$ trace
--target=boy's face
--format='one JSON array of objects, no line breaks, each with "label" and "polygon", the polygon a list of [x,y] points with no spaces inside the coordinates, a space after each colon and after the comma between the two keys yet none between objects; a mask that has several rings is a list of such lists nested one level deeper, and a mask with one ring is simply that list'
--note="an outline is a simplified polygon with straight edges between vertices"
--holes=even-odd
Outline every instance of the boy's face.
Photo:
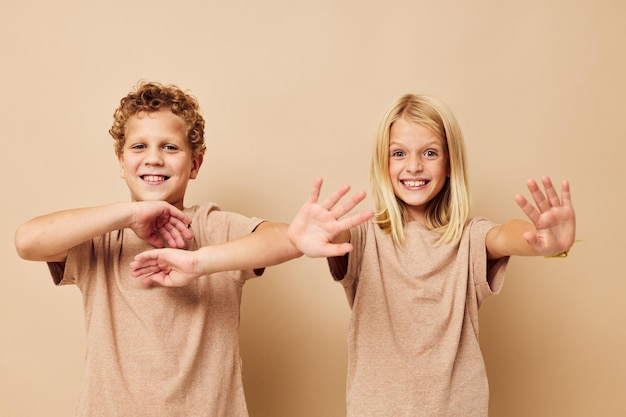
[{"label": "boy's face", "polygon": [[122,153],[118,156],[121,172],[121,177],[124,178],[131,193],[131,201],[152,201],[161,200],[166,201],[180,209],[183,209],[183,202],[188,180],[196,178],[202,161],[202,154],[192,158],[192,152],[186,136],[186,129],[183,119],[173,113],[168,109],[162,109],[155,112],[141,112],[129,118],[126,125],[126,138]]}]

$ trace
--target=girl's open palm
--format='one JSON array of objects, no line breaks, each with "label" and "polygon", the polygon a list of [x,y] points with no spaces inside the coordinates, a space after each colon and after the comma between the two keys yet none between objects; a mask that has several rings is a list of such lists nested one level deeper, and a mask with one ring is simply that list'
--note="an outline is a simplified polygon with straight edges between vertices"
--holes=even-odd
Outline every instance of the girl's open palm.
[{"label": "girl's open palm", "polygon": [[535,204],[534,205],[521,195],[516,195],[515,199],[517,203],[536,228],[535,232],[524,232],[524,237],[533,248],[540,254],[546,256],[552,256],[566,251],[573,245],[575,238],[575,215],[571,200],[569,184],[566,180],[562,182],[561,194],[560,198],[549,177],[541,177],[545,192],[541,190],[536,182],[532,179],[528,180],[527,184]]}]

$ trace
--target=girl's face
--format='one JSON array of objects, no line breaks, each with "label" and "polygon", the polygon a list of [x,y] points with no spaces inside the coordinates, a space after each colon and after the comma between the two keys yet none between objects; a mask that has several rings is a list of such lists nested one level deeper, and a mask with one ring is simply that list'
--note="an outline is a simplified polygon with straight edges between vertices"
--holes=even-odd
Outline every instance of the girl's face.
[{"label": "girl's face", "polygon": [[131,201],[154,201],[159,200],[166,201],[180,209],[183,209],[183,201],[188,180],[196,178],[202,159],[202,154],[192,158],[191,150],[186,135],[186,129],[183,119],[173,113],[168,109],[162,109],[155,112],[141,112],[129,118],[126,125],[126,138],[122,153],[118,156],[122,178],[124,178],[131,193]]},{"label": "girl's face", "polygon": [[449,163],[447,147],[443,139],[424,126],[400,118],[392,124],[390,131],[389,160],[389,173],[394,193],[399,199],[405,203],[409,213],[410,220],[424,221],[424,214],[426,206],[443,188],[449,175]]}]

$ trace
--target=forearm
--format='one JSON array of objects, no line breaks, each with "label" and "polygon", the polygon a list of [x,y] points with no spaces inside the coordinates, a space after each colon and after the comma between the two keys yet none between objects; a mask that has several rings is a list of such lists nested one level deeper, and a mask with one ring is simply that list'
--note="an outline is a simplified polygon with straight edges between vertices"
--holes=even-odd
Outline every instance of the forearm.
[{"label": "forearm", "polygon": [[486,237],[486,247],[488,259],[497,259],[506,256],[536,256],[540,254],[532,247],[524,237],[524,233],[529,232],[535,232],[535,228],[531,223],[518,219],[514,219],[495,227],[489,231]]},{"label": "forearm", "polygon": [[65,210],[37,217],[21,225],[15,233],[15,244],[18,255],[24,259],[36,261],[61,261],[65,259],[69,249],[102,234],[127,227],[131,219],[132,211],[129,203],[118,203],[104,206]]},{"label": "forearm", "polygon": [[199,249],[196,254],[196,271],[198,275],[204,275],[224,271],[257,269],[279,264],[303,255],[290,242],[287,235],[288,224],[264,222],[251,234],[220,245],[208,246]]}]

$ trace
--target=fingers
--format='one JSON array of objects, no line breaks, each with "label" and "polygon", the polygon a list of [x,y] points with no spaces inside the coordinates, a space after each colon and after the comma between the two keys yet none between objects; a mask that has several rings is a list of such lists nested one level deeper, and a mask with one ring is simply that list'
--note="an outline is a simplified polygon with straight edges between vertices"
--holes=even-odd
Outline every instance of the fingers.
[{"label": "fingers", "polygon": [[353,247],[350,243],[344,243],[340,244],[332,244],[326,247],[322,254],[321,252],[320,257],[330,258],[342,256],[351,251],[352,251]]},{"label": "fingers", "polygon": [[327,258],[331,257],[335,257],[342,256],[349,252],[353,250],[353,245],[349,243],[342,243],[344,244],[335,245],[333,250],[332,253],[326,256]]},{"label": "fingers", "polygon": [[523,195],[517,194],[515,197],[516,202],[529,219],[535,224],[539,221],[540,214],[537,210]]},{"label": "fingers", "polygon": [[310,194],[309,198],[307,202],[311,204],[313,204],[317,203],[320,194],[323,181],[323,179],[321,178],[317,178],[314,182],[313,188]]},{"label": "fingers", "polygon": [[531,232],[526,232],[522,235],[531,246],[536,248],[538,241],[536,234],[535,234]]},{"label": "fingers", "polygon": [[186,215],[183,211],[173,206],[170,206],[169,220],[171,223],[172,219],[176,219],[187,229],[192,222],[191,218]]},{"label": "fingers", "polygon": [[167,262],[161,263],[159,261],[159,251],[146,251],[135,256],[134,261],[130,262],[131,275],[136,278],[142,277],[142,283],[148,285],[153,284],[166,285],[171,269]]},{"label": "fingers", "polygon": [[185,248],[186,244],[185,240],[190,240],[193,238],[193,234],[186,223],[176,218],[170,217],[169,222],[165,224],[162,230],[160,231],[161,233],[168,243],[170,247],[179,248]]},{"label": "fingers", "polygon": [[[161,224],[157,223],[157,226],[155,232],[159,234],[162,240],[166,242],[170,248],[186,248],[186,240],[191,240],[193,237],[193,233],[189,228],[189,224],[183,220],[177,217],[170,216],[167,221]],[[163,244],[156,246],[159,247],[163,247]]]},{"label": "fingers", "polygon": [[332,212],[335,218],[340,218],[349,212],[361,202],[365,199],[366,195],[365,191],[361,191],[356,193],[349,199],[338,206],[333,208]]},{"label": "fingers", "polygon": [[[363,191],[357,192],[348,200],[338,205],[340,201],[351,189],[350,185],[347,184],[342,186],[331,195],[322,203],[319,204],[320,207],[331,213],[335,219],[339,219],[350,211],[366,198],[366,193]],[[318,177],[314,182],[313,188],[309,196],[307,203],[310,204],[317,204],[320,196],[323,179]]]},{"label": "fingers", "polygon": [[[348,193],[350,189],[350,185],[343,185],[322,203],[321,206],[327,210],[332,211],[337,203]],[[339,215],[335,217],[340,217]]]},{"label": "fingers", "polygon": [[162,286],[166,286],[166,278],[165,274],[161,273],[156,273],[158,274],[151,274],[143,278],[142,279],[142,283],[147,285],[154,284],[158,284]]},{"label": "fingers", "polygon": [[[565,180],[561,182],[561,197],[557,192],[550,178],[545,176],[540,179],[544,190],[543,192],[537,183],[532,178],[527,181],[528,188],[531,194],[535,204],[533,204],[521,195],[515,195],[516,202],[532,223],[536,226],[544,229],[549,228],[557,224],[561,225],[566,224],[573,224],[574,218],[569,183]],[[532,244],[531,240],[528,241]]]},{"label": "fingers", "polygon": [[[338,205],[340,201],[351,189],[350,185],[345,184],[328,197],[324,202],[319,204],[324,209],[332,213],[334,218],[338,219],[348,213],[362,201],[366,198],[366,193],[362,191],[356,193],[346,201]],[[322,179],[320,177],[315,181],[314,186],[309,198],[308,202],[313,204],[317,203],[321,191]]]},{"label": "fingers", "polygon": [[541,179],[545,192],[541,190],[534,179],[528,179],[527,184],[528,188],[535,203],[540,212],[544,212],[548,210],[552,207],[571,206],[571,200],[568,182],[564,180],[562,183],[561,197],[560,198],[550,178],[544,175]]},{"label": "fingers", "polygon": [[571,195],[570,190],[569,182],[567,180],[563,180],[561,186],[561,196],[563,206],[572,207]]},{"label": "fingers", "polygon": [[178,234],[176,229],[168,223],[160,228],[158,230],[163,239],[170,247],[174,247],[178,248],[181,243],[184,244],[182,237]]},{"label": "fingers", "polygon": [[534,179],[528,179],[527,184],[528,188],[535,203],[540,212],[547,211],[550,207],[550,203],[545,197],[543,193]]},{"label": "fingers", "polygon": [[552,183],[551,178],[545,176],[541,179],[549,202],[552,207],[561,205],[561,201],[557,192]]},{"label": "fingers", "polygon": [[339,223],[342,230],[347,230],[360,224],[370,219],[374,216],[374,211],[365,211],[367,212],[360,213],[341,220]]},{"label": "fingers", "polygon": [[161,270],[158,265],[158,253],[155,251],[145,251],[135,256],[133,261],[130,263],[131,273],[133,277],[138,277],[142,275],[149,274],[156,272]]}]

